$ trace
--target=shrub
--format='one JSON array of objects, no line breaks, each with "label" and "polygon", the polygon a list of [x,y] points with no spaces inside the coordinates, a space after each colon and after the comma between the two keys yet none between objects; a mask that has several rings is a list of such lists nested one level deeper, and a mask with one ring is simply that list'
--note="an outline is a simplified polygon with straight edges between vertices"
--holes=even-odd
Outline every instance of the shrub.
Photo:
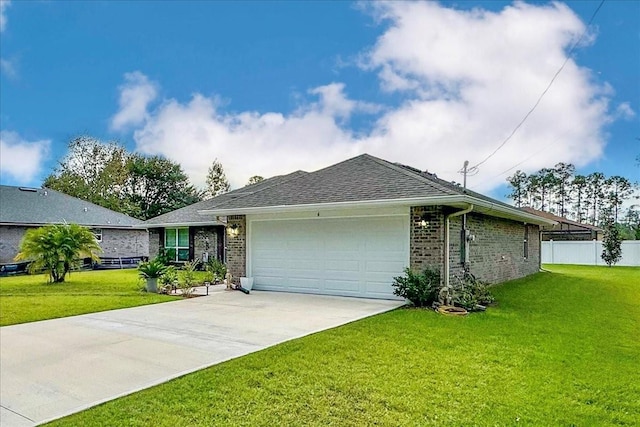
[{"label": "shrub", "polygon": [[485,306],[494,302],[496,300],[488,289],[489,283],[478,279],[466,271],[462,279],[458,279],[458,285],[453,287],[453,303],[470,311],[476,310],[478,304]]},{"label": "shrub", "polygon": [[167,266],[159,279],[161,285],[159,288],[159,293],[168,294],[173,290],[174,283],[178,281],[178,274],[176,268],[173,266]]},{"label": "shrub", "polygon": [[439,271],[427,268],[422,272],[415,272],[409,268],[405,268],[405,276],[394,277],[393,290],[394,295],[405,298],[411,302],[414,306],[419,307],[429,306],[436,300],[440,286],[440,275]]},{"label": "shrub", "polygon": [[611,219],[607,219],[604,226],[603,250],[601,257],[606,264],[610,267],[620,261],[622,257],[622,248],[621,250],[622,237],[619,226]]},{"label": "shrub", "polygon": [[179,286],[182,292],[182,296],[187,298],[192,296],[196,282],[196,272],[199,262],[195,261],[185,263],[181,272],[182,280],[179,284]]},{"label": "shrub", "polygon": [[157,258],[147,262],[143,262],[138,265],[139,276],[146,279],[149,278],[161,278],[165,271],[167,267]]},{"label": "shrub", "polygon": [[210,258],[206,265],[206,269],[211,275],[211,282],[215,283],[224,279],[226,275],[227,271],[226,265],[219,260],[214,258]]}]

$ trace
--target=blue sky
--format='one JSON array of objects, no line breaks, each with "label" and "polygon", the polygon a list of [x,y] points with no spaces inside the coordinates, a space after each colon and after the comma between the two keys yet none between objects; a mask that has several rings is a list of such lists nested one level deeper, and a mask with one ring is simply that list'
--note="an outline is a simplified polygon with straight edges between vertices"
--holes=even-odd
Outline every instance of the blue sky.
[{"label": "blue sky", "polygon": [[498,1],[472,1],[419,3],[136,1],[1,1],[0,78],[1,183],[39,186],[65,152],[69,139],[81,134],[119,141],[131,150],[149,154],[161,154],[180,163],[196,185],[202,185],[208,167],[216,157],[222,162],[234,188],[243,185],[251,175],[271,176],[299,169],[314,170],[365,152],[434,172],[447,179],[462,181],[457,171],[465,160],[477,165],[498,147],[530,109],[566,58],[572,45],[585,34],[540,105],[504,147],[479,167],[479,173],[469,179],[469,186],[499,198],[505,196],[504,178],[517,169],[531,172],[561,161],[575,163],[582,174],[597,171],[639,180],[635,158],[640,149],[640,2],[606,0],[589,29],[586,25],[600,1],[515,3]]}]

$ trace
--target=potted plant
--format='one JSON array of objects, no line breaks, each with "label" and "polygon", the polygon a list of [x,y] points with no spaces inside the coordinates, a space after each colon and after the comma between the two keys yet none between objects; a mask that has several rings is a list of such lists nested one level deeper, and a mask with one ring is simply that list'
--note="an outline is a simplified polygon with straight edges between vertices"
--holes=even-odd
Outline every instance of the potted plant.
[{"label": "potted plant", "polygon": [[138,267],[139,275],[142,278],[146,279],[146,288],[147,292],[157,292],[157,283],[158,279],[162,276],[166,269],[166,267],[163,263],[156,259],[149,261],[140,263]]}]

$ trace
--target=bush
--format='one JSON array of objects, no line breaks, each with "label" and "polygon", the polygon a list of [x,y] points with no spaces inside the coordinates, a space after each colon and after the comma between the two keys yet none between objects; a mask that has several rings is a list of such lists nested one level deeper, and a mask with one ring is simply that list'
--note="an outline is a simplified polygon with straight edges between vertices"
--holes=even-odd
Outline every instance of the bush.
[{"label": "bush", "polygon": [[191,297],[194,291],[194,287],[196,283],[196,272],[198,265],[198,261],[193,261],[185,263],[181,272],[182,280],[179,285],[182,292],[182,296],[187,298]]},{"label": "bush", "polygon": [[214,258],[210,258],[206,265],[206,269],[211,275],[211,282],[214,283],[224,280],[227,272],[227,266],[219,260]]},{"label": "bush", "polygon": [[453,301],[454,305],[462,307],[470,311],[476,310],[478,304],[485,306],[494,302],[495,299],[488,289],[489,283],[478,279],[470,273],[465,273],[462,279],[458,279],[458,285],[453,290]]},{"label": "bush", "polygon": [[415,272],[409,268],[405,268],[405,276],[394,277],[393,290],[394,295],[402,297],[410,301],[414,306],[419,307],[429,306],[436,300],[440,286],[440,275],[439,271],[427,268],[422,272]]}]

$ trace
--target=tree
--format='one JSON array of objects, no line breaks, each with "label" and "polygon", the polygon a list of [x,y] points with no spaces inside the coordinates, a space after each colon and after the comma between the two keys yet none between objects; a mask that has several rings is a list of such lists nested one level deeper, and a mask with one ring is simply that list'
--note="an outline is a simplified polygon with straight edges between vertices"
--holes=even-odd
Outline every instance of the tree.
[{"label": "tree", "polygon": [[587,175],[587,196],[589,201],[588,208],[591,207],[591,216],[587,218],[592,225],[596,225],[598,221],[603,195],[603,187],[605,179],[605,175],[599,172],[595,172]]},{"label": "tree", "polygon": [[609,267],[617,263],[622,258],[622,252],[621,248],[622,238],[618,225],[614,221],[612,214],[612,212],[609,212],[605,217],[604,227],[603,250],[601,257]]},{"label": "tree", "polygon": [[250,185],[258,183],[263,181],[264,179],[263,177],[258,175],[251,176],[248,182],[247,185]]},{"label": "tree", "polygon": [[178,164],[159,156],[146,157],[128,152],[124,147],[112,142],[105,143],[95,138],[84,136],[73,139],[69,144],[68,154],[62,159],[54,172],[44,180],[44,186],[125,214],[141,219],[147,219],[169,211],[177,209],[200,200],[200,195],[190,184],[187,176]]},{"label": "tree", "polygon": [[79,258],[89,257],[95,260],[99,260],[96,252],[102,252],[93,234],[88,228],[73,224],[65,224],[61,225],[49,225],[27,230],[20,246],[19,252],[15,260],[27,260],[31,261],[29,268],[33,272],[44,270],[48,273],[50,282],[59,283],[64,282],[66,274],[74,267]]},{"label": "tree", "polygon": [[571,190],[570,190],[573,202],[572,210],[573,212],[573,217],[576,221],[581,222],[587,217],[585,206],[586,208],[585,198],[588,185],[587,177],[583,175],[576,175],[573,180],[571,184]]},{"label": "tree", "polygon": [[572,179],[575,172],[575,167],[573,164],[561,163],[556,164],[553,170],[555,189],[557,212],[559,216],[564,217],[568,215],[570,200],[570,192]]},{"label": "tree", "polygon": [[206,182],[207,187],[205,191],[205,197],[210,198],[226,193],[230,190],[230,185],[226,177],[222,164],[216,159],[215,159],[210,167],[209,166]]},{"label": "tree", "polygon": [[187,176],[178,164],[159,156],[146,157],[137,154],[132,156],[129,163],[127,189],[129,201],[137,208],[136,217],[145,220],[177,209],[194,203],[202,199],[196,189],[190,184]]},{"label": "tree", "polygon": [[129,155],[125,148],[114,142],[104,143],[97,139],[89,136],[79,136],[69,142],[67,155],[61,160],[52,174],[45,178],[43,186],[77,197],[116,211],[131,214],[131,208],[127,203],[123,193],[127,175],[127,166]]},{"label": "tree", "polygon": [[640,214],[639,205],[632,205],[627,211],[626,215],[624,219],[623,224],[627,229],[629,233],[628,239],[633,240],[640,240]]},{"label": "tree", "polygon": [[507,197],[511,198],[514,202],[516,207],[522,207],[526,203],[525,200],[527,189],[527,175],[523,171],[517,170],[513,175],[507,178],[507,180],[510,185],[512,189],[511,193]]},{"label": "tree", "polygon": [[604,199],[608,205],[607,208],[612,211],[614,222],[618,222],[619,211],[624,201],[630,197],[633,193],[633,188],[629,180],[620,176],[613,176],[606,179],[604,185],[604,192],[603,190]]}]

